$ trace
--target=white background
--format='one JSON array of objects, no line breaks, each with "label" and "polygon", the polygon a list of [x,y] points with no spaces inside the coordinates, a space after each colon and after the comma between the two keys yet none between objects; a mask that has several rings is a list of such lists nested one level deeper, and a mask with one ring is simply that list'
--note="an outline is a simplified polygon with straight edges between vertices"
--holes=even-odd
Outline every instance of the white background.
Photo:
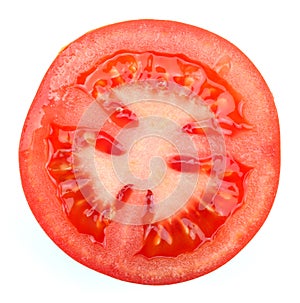
[{"label": "white background", "polygon": [[[0,229],[0,302],[165,302],[250,302],[300,302],[300,269],[299,220],[300,216],[299,179],[299,150],[300,58],[300,23],[298,1],[253,1],[214,1],[210,0],[200,1],[129,0],[97,1],[85,0],[17,1],[1,1],[0,8],[0,113],[1,133],[0,182],[1,186]],[[143,18],[168,19],[185,22],[213,31],[234,43],[252,60],[261,72],[273,93],[280,116],[282,144],[282,169],[280,185],[274,206],[264,226],[246,248],[231,261],[216,271],[198,279],[177,285],[153,287],[126,283],[107,277],[88,269],[69,258],[52,243],[37,224],[28,207],[21,188],[18,169],[18,145],[22,126],[28,109],[45,72],[61,48],[89,30],[108,24],[131,19]]]}]

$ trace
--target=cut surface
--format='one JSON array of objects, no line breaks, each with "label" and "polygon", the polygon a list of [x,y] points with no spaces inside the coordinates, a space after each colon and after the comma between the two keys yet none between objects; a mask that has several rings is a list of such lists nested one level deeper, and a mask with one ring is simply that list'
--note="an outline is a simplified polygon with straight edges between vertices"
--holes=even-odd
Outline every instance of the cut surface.
[{"label": "cut surface", "polygon": [[[78,261],[98,271],[123,280],[148,284],[168,284],[187,280],[206,274],[229,260],[244,247],[264,222],[274,200],[279,176],[279,137],[278,118],[271,93],[257,70],[243,54],[228,42],[210,32],[175,22],[142,20],[112,25],[89,33],[67,47],[58,57],[46,75],[26,120],[20,146],[20,164],[23,187],[30,206],[37,219],[48,234],[64,251]],[[89,49],[92,57],[82,50]],[[193,40],[193,46],[186,43]],[[135,36],[140,37],[138,44]]]}]

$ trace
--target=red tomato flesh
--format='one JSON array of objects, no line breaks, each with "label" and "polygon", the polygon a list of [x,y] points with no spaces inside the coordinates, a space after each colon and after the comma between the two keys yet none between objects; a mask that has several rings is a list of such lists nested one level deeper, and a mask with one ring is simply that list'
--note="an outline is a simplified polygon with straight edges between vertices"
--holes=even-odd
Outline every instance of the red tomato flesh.
[{"label": "red tomato flesh", "polygon": [[[278,118],[272,95],[258,71],[242,52],[225,40],[207,31],[187,25],[169,21],[141,20],[117,24],[95,30],[78,39],[61,52],[50,68],[41,85],[25,122],[20,145],[20,168],[23,186],[29,205],[40,224],[53,241],[75,260],[102,273],[127,281],[148,284],[169,284],[188,280],[210,272],[229,260],[242,249],[258,230],[268,215],[275,197],[279,176],[280,151]],[[157,162],[153,157],[161,157]]]}]

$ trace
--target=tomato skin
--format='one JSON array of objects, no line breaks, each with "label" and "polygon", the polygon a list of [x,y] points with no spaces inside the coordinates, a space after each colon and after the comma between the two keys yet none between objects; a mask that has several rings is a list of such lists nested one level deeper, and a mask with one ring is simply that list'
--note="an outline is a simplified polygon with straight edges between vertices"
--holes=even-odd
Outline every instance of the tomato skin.
[{"label": "tomato skin", "polygon": [[[23,188],[30,207],[38,222],[49,236],[60,248],[77,261],[99,272],[127,281],[145,284],[169,284],[189,280],[205,274],[221,266],[237,254],[255,235],[266,219],[274,201],[278,184],[280,167],[280,139],[278,118],[272,94],[259,72],[244,54],[229,42],[214,34],[192,26],[170,21],[140,20],[120,23],[104,27],[88,33],[66,47],[53,62],[42,82],[27,116],[21,137],[19,159]],[[67,125],[77,125],[84,110],[93,100],[77,87],[72,87],[78,79],[107,57],[123,49],[129,49],[134,52],[154,50],[162,53],[183,54],[191,59],[220,70],[224,79],[242,95],[245,101],[244,110],[247,119],[254,128],[232,139],[226,138],[227,146],[239,161],[255,168],[248,179],[248,190],[244,205],[234,213],[212,241],[206,243],[197,250],[188,254],[183,254],[175,258],[155,258],[148,260],[142,256],[133,256],[133,252],[138,251],[142,240],[141,226],[124,226],[115,221],[107,231],[107,239],[106,248],[91,242],[86,235],[78,233],[75,227],[67,220],[55,195],[55,189],[44,168],[48,158],[48,152],[45,141],[48,133],[49,122]],[[230,69],[220,68],[219,63],[230,59]],[[76,99],[76,108],[70,101]],[[145,268],[142,273],[139,268]]]}]

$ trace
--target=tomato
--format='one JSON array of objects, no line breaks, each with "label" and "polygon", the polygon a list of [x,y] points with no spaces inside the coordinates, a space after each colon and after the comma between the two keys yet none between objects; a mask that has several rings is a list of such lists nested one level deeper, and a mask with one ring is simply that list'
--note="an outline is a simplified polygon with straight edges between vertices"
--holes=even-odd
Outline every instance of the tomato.
[{"label": "tomato", "polygon": [[240,50],[224,39],[208,31],[185,24],[170,21],[138,20],[109,25],[87,33],[63,49],[50,67],[41,84],[27,116],[21,137],[19,155],[22,184],[30,207],[41,227],[60,248],[77,261],[101,273],[126,281],[147,284],[169,284],[189,280],[211,272],[231,259],[249,242],[263,224],[272,206],[278,185],[280,166],[280,139],[278,118],[272,94],[258,70]]}]

